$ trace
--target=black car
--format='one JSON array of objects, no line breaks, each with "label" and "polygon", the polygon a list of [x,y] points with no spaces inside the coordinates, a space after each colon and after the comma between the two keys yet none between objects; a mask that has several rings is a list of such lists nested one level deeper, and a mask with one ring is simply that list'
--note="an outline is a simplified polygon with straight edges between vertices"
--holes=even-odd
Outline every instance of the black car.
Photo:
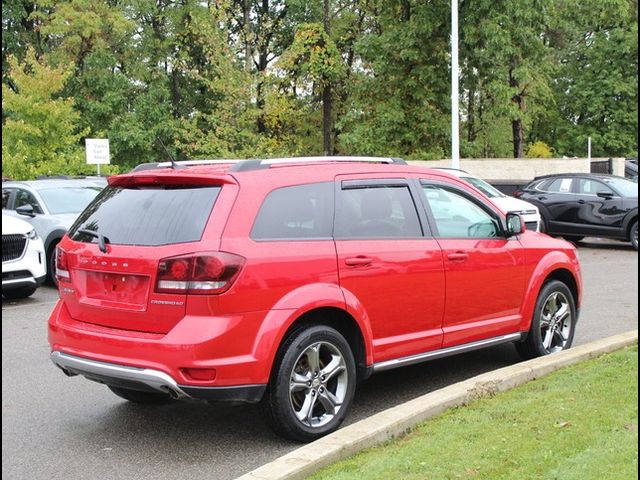
[{"label": "black car", "polygon": [[513,195],[539,207],[541,218],[541,230],[549,234],[562,236],[571,241],[577,242],[587,235],[629,241],[636,250],[638,249],[638,184],[622,177],[600,174],[577,173],[549,175],[538,177]]}]

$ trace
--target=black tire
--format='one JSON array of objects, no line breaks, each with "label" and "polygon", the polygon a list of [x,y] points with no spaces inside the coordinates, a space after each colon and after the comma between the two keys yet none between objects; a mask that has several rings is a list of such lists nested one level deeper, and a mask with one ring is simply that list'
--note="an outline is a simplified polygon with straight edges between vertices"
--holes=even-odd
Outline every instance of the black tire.
[{"label": "black tire", "polygon": [[[322,325],[317,325],[303,328],[293,332],[283,343],[279,349],[268,386],[260,405],[260,409],[266,421],[276,433],[286,438],[301,442],[310,442],[338,429],[347,414],[353,398],[356,382],[356,370],[353,354],[348,343],[342,335],[333,328]],[[294,375],[303,380],[295,384]],[[329,369],[331,364],[338,365],[338,368]],[[301,420],[297,415],[307,418]],[[317,368],[311,368],[315,362]]]},{"label": "black tire", "polygon": [[[538,296],[530,329],[526,339],[522,342],[516,343],[516,348],[523,359],[530,359],[546,355],[570,348],[574,337],[577,315],[574,298],[566,284],[556,280],[551,280],[544,284]],[[555,299],[556,310],[552,312]],[[557,313],[562,310],[562,314]],[[564,317],[565,313],[569,316]]]},{"label": "black tire", "polygon": [[113,393],[122,398],[131,402],[139,404],[154,404],[163,403],[170,400],[170,395],[159,392],[149,392],[130,389],[108,385],[108,387]]},{"label": "black tire", "polygon": [[568,235],[570,236],[565,235],[563,238],[568,241],[573,243],[577,243],[581,241],[584,237],[585,236],[578,236]]},{"label": "black tire", "polygon": [[11,299],[21,299],[26,298],[30,296],[37,290],[38,286],[30,286],[26,287],[17,288],[9,289],[3,289],[2,293],[6,298]]},{"label": "black tire", "polygon": [[635,221],[630,230],[630,242],[634,249],[638,251],[638,223],[639,222]]},{"label": "black tire", "polygon": [[58,287],[58,283],[56,275],[56,247],[59,242],[54,242],[50,247],[47,253],[47,282],[51,285],[57,288]]}]

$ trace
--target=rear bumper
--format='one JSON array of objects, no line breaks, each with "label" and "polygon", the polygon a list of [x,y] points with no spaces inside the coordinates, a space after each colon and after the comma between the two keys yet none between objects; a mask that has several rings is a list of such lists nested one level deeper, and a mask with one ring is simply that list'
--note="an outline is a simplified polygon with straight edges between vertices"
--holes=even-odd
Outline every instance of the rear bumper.
[{"label": "rear bumper", "polygon": [[245,385],[229,387],[201,387],[182,385],[178,384],[172,377],[163,372],[152,369],[134,367],[98,361],[67,354],[59,351],[52,351],[51,356],[51,361],[69,376],[81,375],[90,380],[109,385],[144,391],[156,391],[168,394],[177,399],[187,397],[199,399],[255,403],[261,400],[267,385]]},{"label": "rear bumper", "polygon": [[[255,343],[256,333],[264,320],[265,312],[256,312],[231,317],[213,316],[186,316],[167,334],[149,333],[111,328],[78,321],[72,318],[63,301],[58,301],[49,318],[48,337],[54,363],[71,375],[77,374],[105,384],[140,390],[158,390],[174,394],[178,397],[190,397],[211,400],[221,400],[250,402],[259,401],[269,379],[273,352]],[[215,370],[215,376],[210,380],[195,380],[189,376],[188,369]]]}]

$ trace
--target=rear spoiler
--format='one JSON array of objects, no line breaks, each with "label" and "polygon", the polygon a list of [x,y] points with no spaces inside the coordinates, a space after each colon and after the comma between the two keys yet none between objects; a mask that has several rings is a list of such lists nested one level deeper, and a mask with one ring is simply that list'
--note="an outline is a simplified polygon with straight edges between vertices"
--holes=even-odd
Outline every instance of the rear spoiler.
[{"label": "rear spoiler", "polygon": [[175,173],[171,171],[164,171],[153,173],[146,173],[141,172],[112,176],[108,178],[108,185],[115,187],[157,186],[167,185],[176,186],[211,186],[225,184],[236,184],[235,180],[230,176],[225,174],[215,175],[189,174],[181,170]]}]

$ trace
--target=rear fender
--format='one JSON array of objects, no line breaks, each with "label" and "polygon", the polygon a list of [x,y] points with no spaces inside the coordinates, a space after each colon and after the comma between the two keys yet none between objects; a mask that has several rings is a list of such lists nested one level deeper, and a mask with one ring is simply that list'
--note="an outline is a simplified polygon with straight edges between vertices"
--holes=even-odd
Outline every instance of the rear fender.
[{"label": "rear fender", "polygon": [[265,366],[266,371],[260,372],[261,376],[268,378],[279,347],[283,341],[287,332],[293,324],[306,314],[314,310],[322,308],[335,308],[347,312],[355,321],[360,329],[365,345],[365,356],[367,365],[371,365],[373,360],[372,353],[371,330],[364,310],[351,294],[345,295],[339,285],[320,283],[319,284],[305,285],[290,292],[279,300],[268,312],[258,332],[254,346],[254,358],[266,360],[257,364]]}]

